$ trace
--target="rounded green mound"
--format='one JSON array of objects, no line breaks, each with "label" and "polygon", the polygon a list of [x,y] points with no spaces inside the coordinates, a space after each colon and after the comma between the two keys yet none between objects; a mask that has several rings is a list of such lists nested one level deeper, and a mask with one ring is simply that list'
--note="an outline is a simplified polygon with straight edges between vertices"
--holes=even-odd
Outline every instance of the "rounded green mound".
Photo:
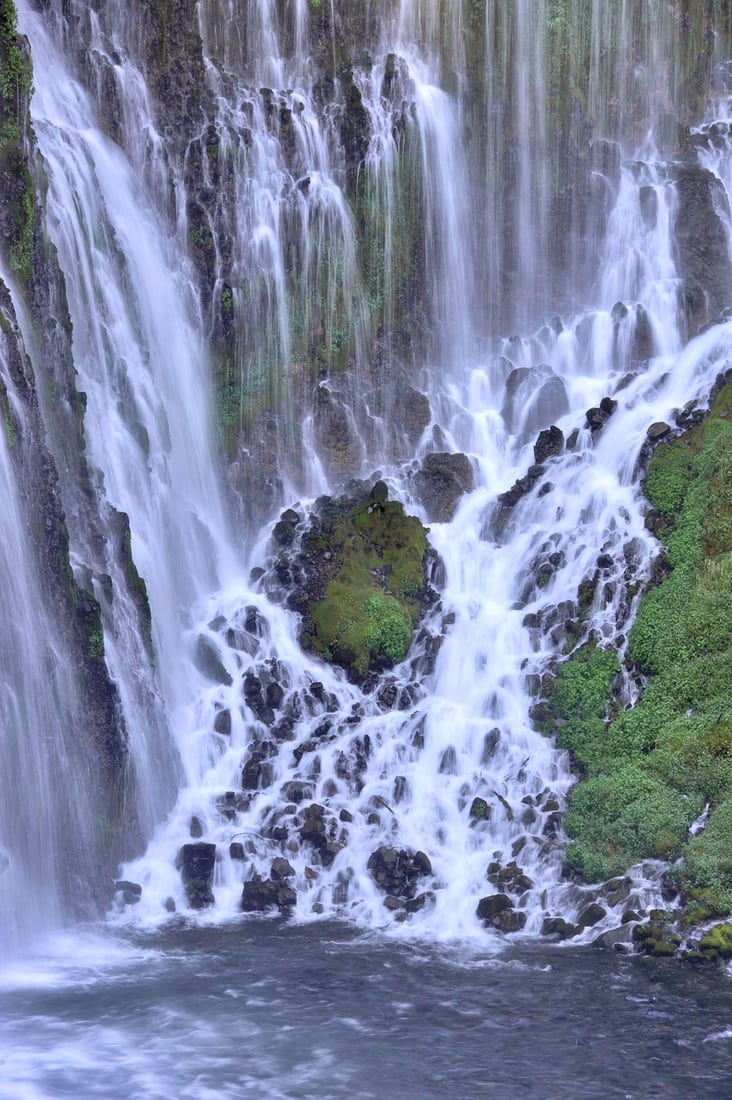
[{"label": "rounded green mound", "polygon": [[416,517],[407,515],[399,502],[389,500],[386,485],[380,481],[369,491],[339,499],[322,498],[301,541],[298,562],[300,569],[299,594],[288,602],[302,613],[301,641],[304,648],[344,668],[353,680],[363,680],[370,670],[379,670],[401,661],[407,653],[429,589],[426,580],[427,531]]}]

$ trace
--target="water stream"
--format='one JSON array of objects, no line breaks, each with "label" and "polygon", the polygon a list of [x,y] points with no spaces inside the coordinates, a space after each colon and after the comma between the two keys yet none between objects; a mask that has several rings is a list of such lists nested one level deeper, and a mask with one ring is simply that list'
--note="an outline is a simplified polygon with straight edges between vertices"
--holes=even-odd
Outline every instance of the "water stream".
[{"label": "water stream", "polygon": [[[310,32],[318,4],[199,3],[200,64],[212,112],[182,149],[167,137],[146,87],[144,49],[125,5],[92,12],[83,2],[37,8],[23,0],[18,11],[34,57],[33,125],[48,182],[47,227],[65,283],[89,461],[105,504],[129,517],[131,554],[148,591],[153,654],[135,637],[113,561],[98,564],[73,479],[57,454],[74,564],[104,604],[107,667],[117,687],[130,740],[131,789],[145,843],[119,874],[142,891],[119,890],[106,919],[123,939],[97,942],[77,971],[47,959],[3,979],[24,1012],[37,1016],[49,1060],[38,1078],[35,1046],[22,1043],[0,1095],[191,1096],[261,1094],[280,1096],[483,1095],[477,1040],[499,1043],[501,1069],[491,1080],[518,1095],[717,1096],[727,1031],[712,1028],[703,978],[661,995],[660,1017],[648,1010],[657,978],[598,955],[615,1024],[602,1039],[615,1052],[641,1016],[654,1036],[632,1042],[630,1081],[598,1085],[576,1052],[544,1078],[515,1070],[516,1019],[538,1014],[542,1049],[556,1038],[557,1014],[525,1004],[526,975],[558,1005],[582,972],[581,953],[554,960],[534,943],[548,917],[576,920],[597,891],[566,880],[561,819],[573,780],[566,755],[536,730],[531,714],[543,674],[565,645],[582,582],[592,578],[592,598],[579,634],[610,646],[626,634],[658,547],[646,529],[640,483],[649,427],[705,401],[732,353],[732,323],[720,317],[689,340],[674,238],[678,190],[662,131],[674,88],[667,47],[676,27],[669,13],[654,25],[651,1],[634,7],[571,3],[565,29],[549,20],[549,3],[488,4],[478,27],[472,4],[370,4],[362,15],[374,53],[347,71]],[[296,619],[249,570],[269,564],[271,527],[282,505],[301,515],[350,476],[385,479],[393,496],[426,521],[439,562],[439,600],[407,659],[365,691],[299,648]],[[44,844],[59,825],[53,773],[64,768],[76,700],[74,670],[64,668],[51,623],[30,629],[27,611],[40,603],[6,442],[0,433],[3,491],[3,617],[15,627],[0,649],[3,771],[30,775],[0,809],[0,904],[15,895],[5,926],[40,908],[39,883],[53,882],[70,829],[79,844],[91,843],[81,819]],[[380,1045],[367,970],[375,958],[384,970],[380,991],[419,1076],[414,1018],[439,1002],[435,1025],[451,1044],[459,1028],[464,1080],[408,1078],[391,1062],[374,1085],[358,1083],[363,1066],[341,1064],[350,1026],[374,1050]],[[317,1008],[333,1026],[326,1038],[294,1031],[254,1067],[237,1059],[220,983],[265,1048],[267,1028],[281,1029],[286,995],[268,988],[267,965],[245,969],[240,954],[316,951]],[[246,527],[235,475],[250,453],[243,444],[226,477],[214,412],[224,399],[228,430],[274,426],[264,445],[276,490],[261,525]],[[431,522],[415,488],[415,464],[434,450],[467,454],[475,483],[448,522]],[[718,215],[732,243],[730,101],[721,93],[695,131],[699,161],[722,182]],[[510,889],[519,915],[505,959],[507,937],[485,929],[476,912],[489,864],[514,868]],[[290,923],[241,925],[242,883],[276,874],[288,880]],[[644,911],[660,902],[661,862],[632,867],[622,905],[603,895],[605,914],[583,940],[618,926],[623,907]],[[420,884],[407,901],[385,897],[372,872],[375,851],[417,853]],[[182,847],[216,845],[209,903],[194,915],[181,871]],[[310,396],[319,388],[348,424],[348,468],[336,469]],[[430,416],[407,455],[391,410],[408,386],[427,397]],[[642,1072],[647,1050],[664,1046],[688,1056],[698,1091]],[[476,968],[511,990],[512,1012],[493,1014],[469,992]],[[401,995],[395,974],[432,968],[435,943],[466,951],[462,963],[440,955],[423,996]],[[369,135],[354,179],[340,96],[358,104]],[[170,1027],[196,1032],[208,1052],[195,1078],[181,1065]],[[86,25],[92,60],[86,69],[68,45],[67,7]],[[584,63],[587,116],[603,140],[590,146],[572,108]],[[682,995],[703,1005],[692,1038],[671,1022]],[[420,300],[421,337],[402,355],[409,293]],[[95,92],[112,80],[121,114],[113,136]],[[539,468],[533,450],[539,431],[557,427],[563,443]],[[165,1011],[134,985],[148,966],[171,1003]],[[485,43],[479,110],[467,89],[477,70],[469,34]],[[563,234],[545,197],[566,168]],[[41,728],[55,755],[23,753],[22,730]],[[588,199],[566,160],[581,148],[590,159]],[[348,969],[369,1003],[363,1013],[347,1008]],[[100,1049],[119,1070],[114,1089],[96,1076]],[[300,963],[273,971],[278,990],[302,979]],[[101,1014],[93,1052],[78,1041],[81,1027]],[[16,311],[32,358],[32,320],[19,299]],[[557,62],[556,35],[587,50]],[[632,73],[615,63],[632,40],[638,55]],[[333,917],[387,939],[358,940]],[[138,1042],[149,1019],[144,1057],[122,1052]],[[26,815],[29,788],[44,810]],[[225,391],[213,392],[226,353]],[[489,808],[479,820],[470,812],[476,798]],[[554,125],[563,88],[568,114]],[[22,687],[44,681],[49,697]]]}]

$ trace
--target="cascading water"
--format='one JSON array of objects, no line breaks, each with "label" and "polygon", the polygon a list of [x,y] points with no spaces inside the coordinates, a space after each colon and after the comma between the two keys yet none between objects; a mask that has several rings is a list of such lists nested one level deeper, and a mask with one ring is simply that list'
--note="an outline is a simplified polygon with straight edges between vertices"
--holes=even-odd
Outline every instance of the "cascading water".
[{"label": "cascading water", "polygon": [[7,406],[0,435],[0,522],[0,603],[3,625],[0,653],[0,918],[3,930],[0,958],[5,959],[30,944],[41,933],[58,926],[71,910],[77,916],[92,914],[87,884],[100,869],[94,828],[103,805],[95,790],[97,767],[91,763],[94,747],[88,734],[74,655],[56,617],[57,609],[42,582],[43,571],[38,550],[39,535],[30,487],[19,484],[18,469],[23,470],[22,456],[16,465],[12,459],[33,446],[29,424],[10,369],[10,342],[20,339],[12,315],[6,315],[4,299],[0,306],[0,381]]},{"label": "cascading water", "polygon": [[[486,935],[475,913],[489,866],[512,897],[512,930],[536,935],[549,917],[578,918],[589,891],[563,879],[562,813],[573,780],[564,754],[533,728],[532,709],[539,680],[565,642],[582,580],[595,579],[584,634],[609,644],[627,628],[636,607],[631,587],[647,577],[655,548],[644,527],[637,464],[648,428],[694,399],[704,402],[732,344],[730,325],[718,325],[686,345],[675,250],[676,181],[639,125],[657,123],[671,96],[655,74],[663,68],[668,19],[654,32],[650,4],[642,4],[642,52],[631,86],[603,49],[608,5],[571,4],[564,29],[552,4],[542,2],[548,37],[525,5],[486,4],[479,31],[486,46],[479,108],[469,102],[466,74],[478,68],[464,37],[476,21],[465,4],[376,5],[358,19],[381,20],[374,63],[340,65],[330,40],[309,51],[312,14],[305,3],[224,5],[199,4],[201,63],[213,112],[181,151],[160,135],[144,92],[142,48],[125,10],[92,13],[92,51],[111,68],[121,112],[114,143],[100,133],[100,112],[30,6],[19,8],[36,66],[33,121],[49,180],[49,227],[66,283],[79,388],[85,392],[87,453],[111,506],[129,516],[132,556],[146,584],[152,616],[153,663],[114,626],[121,612],[107,601],[107,662],[121,692],[147,849],[124,873],[142,886],[141,901],[119,918],[155,922],[194,903],[216,920],[238,912],[243,882],[267,881],[277,902],[305,921],[325,914],[445,939]],[[227,513],[212,429],[212,367],[225,426],[238,434],[237,466],[247,457],[240,438],[275,425],[263,444],[280,497],[307,514],[313,494],[349,475],[382,476],[408,509],[427,518],[409,466],[394,461],[389,415],[408,382],[428,395],[430,410],[409,460],[437,451],[465,452],[475,484],[450,521],[432,523],[431,540],[445,567],[439,602],[412,654],[368,693],[300,651],[295,616],[270,602],[265,583],[246,583],[248,567],[266,564],[268,527],[245,548]],[[589,155],[592,201],[556,191],[564,157],[586,143],[571,109],[585,62],[584,90],[600,137]],[[661,865],[634,868],[627,903],[643,910],[656,899]],[[190,890],[190,842],[212,870],[213,884]],[[561,432],[561,446],[534,462],[533,440],[552,424]],[[631,133],[599,108],[611,100],[634,105]],[[556,144],[549,123],[563,88],[572,92]],[[726,184],[730,152],[721,140],[709,166]],[[412,329],[424,329],[408,345],[399,309],[413,296]],[[403,883],[379,889],[392,871],[378,863],[400,861]],[[88,549],[71,523],[73,551],[88,565]],[[573,278],[551,279],[554,254]],[[562,241],[550,193],[566,216]],[[639,147],[645,160],[620,163]],[[618,923],[609,902],[604,926]],[[318,387],[314,410],[302,399]]]}]

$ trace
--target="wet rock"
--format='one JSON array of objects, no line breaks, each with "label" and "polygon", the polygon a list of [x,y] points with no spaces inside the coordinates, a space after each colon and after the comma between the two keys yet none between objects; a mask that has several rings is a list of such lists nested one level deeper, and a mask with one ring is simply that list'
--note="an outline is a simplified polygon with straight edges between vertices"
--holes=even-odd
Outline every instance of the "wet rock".
[{"label": "wet rock", "polygon": [[485,799],[477,796],[473,799],[469,813],[472,820],[488,820],[491,815],[491,808]]},{"label": "wet rock", "polygon": [[276,882],[280,882],[295,875],[294,869],[287,859],[280,857],[276,857],[272,862],[270,870],[271,879]]},{"label": "wet rock", "polygon": [[488,881],[502,891],[510,890],[515,893],[522,893],[532,888],[534,884],[532,879],[524,873],[523,869],[513,860],[504,867],[495,861],[490,864],[487,871]]},{"label": "wet rock", "polygon": [[257,874],[253,878],[244,883],[242,893],[240,907],[243,912],[265,912],[275,908],[283,912],[289,910],[296,904],[297,898],[296,891],[284,880],[275,881],[271,879],[264,880]]},{"label": "wet rock", "polygon": [[623,878],[615,878],[605,883],[603,887],[603,893],[610,906],[614,907],[627,900],[630,894],[631,884],[629,879]]},{"label": "wet rock", "polygon": [[229,736],[231,733],[232,727],[231,712],[227,709],[218,712],[214,720],[214,731],[220,734]]},{"label": "wet rock", "polygon": [[253,790],[264,789],[271,785],[273,778],[273,770],[271,762],[265,759],[265,755],[261,752],[254,752],[246,759],[242,770],[241,783],[243,790]]},{"label": "wet rock", "polygon": [[476,911],[478,918],[483,921],[484,927],[492,927],[505,933],[520,931],[525,925],[527,918],[525,912],[515,911],[514,904],[508,896],[503,893],[480,898]]},{"label": "wet rock", "polygon": [[312,804],[306,808],[304,819],[299,831],[301,840],[310,845],[319,856],[323,865],[329,867],[340,849],[340,845],[336,844],[327,826],[324,806],[317,804]]},{"label": "wet rock", "polygon": [[671,426],[663,422],[654,422],[647,430],[647,438],[651,443],[655,443],[669,434],[672,430]]},{"label": "wet rock", "polygon": [[564,447],[564,436],[561,430],[557,426],[553,426],[540,432],[535,444],[534,445],[534,458],[536,464],[542,464],[550,458],[561,454]]},{"label": "wet rock", "polygon": [[431,410],[429,401],[426,395],[407,386],[400,389],[396,396],[394,418],[396,423],[401,425],[407,436],[407,441],[413,452],[431,419]]},{"label": "wet rock", "polygon": [[729,288],[732,282],[732,270],[723,219],[729,217],[729,207],[723,184],[707,169],[690,160],[673,166],[672,173],[677,198],[674,227],[674,244],[679,272],[684,282],[683,299],[690,328],[694,332],[705,323],[716,318],[722,309],[729,304]]},{"label": "wet rock", "polygon": [[181,873],[187,899],[191,908],[200,909],[211,906],[215,900],[211,887],[213,876],[216,852],[216,845],[212,843],[198,842],[183,845],[179,851],[175,866]]},{"label": "wet rock", "polygon": [[285,698],[285,692],[282,686],[277,682],[273,682],[267,685],[265,696],[265,700],[266,708],[272,712],[281,708]]},{"label": "wet rock", "polygon": [[604,397],[598,407],[594,407],[586,411],[586,425],[594,435],[600,431],[610,417],[617,410],[617,402],[609,397]]},{"label": "wet rock", "polygon": [[652,229],[656,226],[658,211],[658,196],[654,187],[646,185],[639,188],[639,196],[641,215],[646,225]]},{"label": "wet rock", "polygon": [[314,788],[312,783],[302,780],[292,780],[283,784],[281,791],[282,797],[284,801],[298,804],[312,797]]},{"label": "wet rock", "polygon": [[198,638],[195,658],[197,667],[211,681],[228,686],[233,684],[232,678],[225,668],[215,645],[210,639],[203,635]]},{"label": "wet rock", "polygon": [[237,861],[242,862],[245,858],[245,853],[243,844],[240,842],[231,842],[229,848],[229,854],[232,861]]},{"label": "wet rock", "polygon": [[454,454],[442,452],[428,454],[423,461],[421,469],[414,475],[414,482],[418,496],[431,522],[448,522],[452,519],[461,496],[472,491],[474,484],[472,467],[467,457],[460,453]]},{"label": "wet rock", "polygon": [[121,900],[124,905],[135,905],[141,900],[142,890],[142,885],[126,880],[119,880],[113,883],[115,893],[121,895]]},{"label": "wet rock", "polygon": [[598,923],[607,915],[607,911],[603,906],[596,902],[592,902],[580,911],[577,923],[580,930],[593,926]]},{"label": "wet rock", "polygon": [[549,936],[556,936],[561,940],[572,938],[578,934],[579,928],[575,925],[561,917],[546,917],[542,924],[542,935]]},{"label": "wet rock", "polygon": [[275,545],[281,548],[291,546],[297,535],[297,527],[296,523],[281,517],[274,527],[272,533],[272,538]]},{"label": "wet rock", "polygon": [[544,466],[539,464],[533,464],[528,470],[526,475],[522,478],[517,480],[511,488],[498,496],[498,500],[500,504],[506,507],[513,507],[522,497],[528,493],[542,476],[544,472]]},{"label": "wet rock", "polygon": [[203,835],[203,826],[201,820],[195,815],[193,815],[190,820],[189,829],[190,836],[195,839],[200,839]]},{"label": "wet rock", "polygon": [[432,875],[431,863],[425,853],[382,846],[373,852],[369,858],[367,868],[381,890],[386,894],[401,898],[413,898],[416,893],[416,882],[420,877]]}]

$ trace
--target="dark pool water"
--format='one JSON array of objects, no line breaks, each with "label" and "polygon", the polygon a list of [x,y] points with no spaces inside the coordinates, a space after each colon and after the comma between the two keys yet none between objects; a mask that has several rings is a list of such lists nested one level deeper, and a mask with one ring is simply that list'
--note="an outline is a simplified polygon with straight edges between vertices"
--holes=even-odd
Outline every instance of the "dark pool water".
[{"label": "dark pool water", "polygon": [[254,921],[226,928],[180,928],[132,940],[83,932],[57,942],[51,953],[6,970],[0,983],[0,1097],[18,1100],[67,1097],[118,1100],[226,1100],[237,1097],[324,1098],[532,1098],[574,1100],[593,1098],[722,1098],[732,1096],[732,979],[721,968],[695,969],[669,961],[625,957],[606,949],[523,948],[501,957],[481,957],[468,950],[396,944],[337,925],[288,926],[274,921]]}]

